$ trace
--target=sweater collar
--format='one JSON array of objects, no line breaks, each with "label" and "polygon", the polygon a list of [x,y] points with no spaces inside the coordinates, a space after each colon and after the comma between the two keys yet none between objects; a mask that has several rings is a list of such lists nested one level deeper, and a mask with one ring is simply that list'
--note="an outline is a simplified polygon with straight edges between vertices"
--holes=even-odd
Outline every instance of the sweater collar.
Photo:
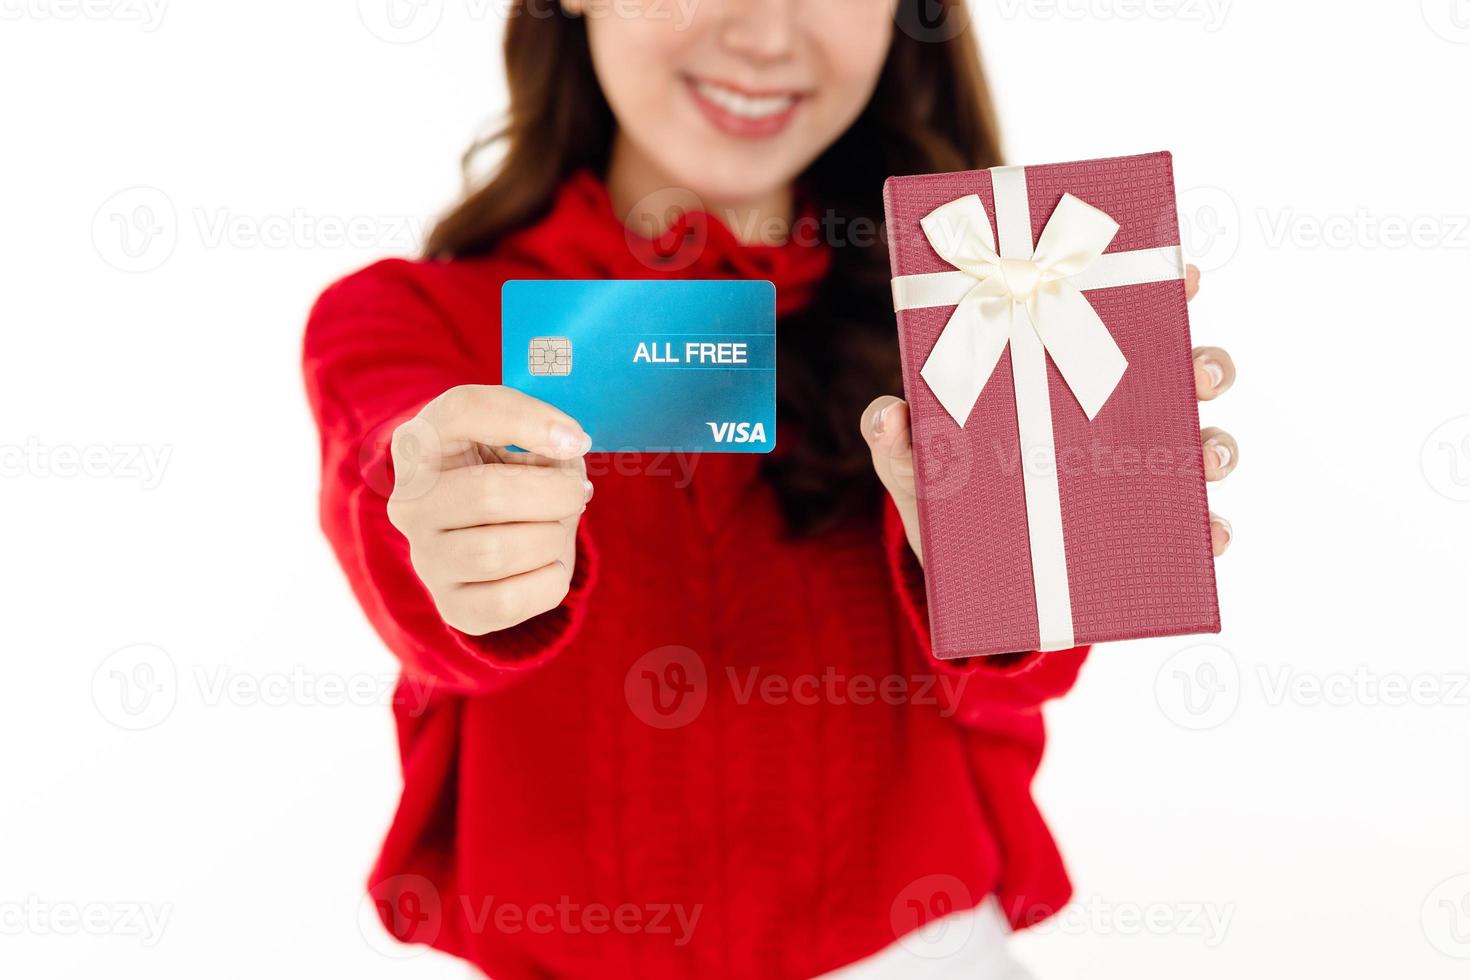
[{"label": "sweater collar", "polygon": [[[683,214],[664,234],[652,239],[624,226],[613,208],[603,181],[585,169],[562,183],[548,218],[515,236],[514,244],[567,277],[640,279],[765,279],[776,285],[779,313],[786,314],[806,305],[830,266],[830,251],[815,234],[798,235],[779,245],[746,244],[717,217],[704,211]],[[801,213],[815,229],[814,213],[807,207]]]}]

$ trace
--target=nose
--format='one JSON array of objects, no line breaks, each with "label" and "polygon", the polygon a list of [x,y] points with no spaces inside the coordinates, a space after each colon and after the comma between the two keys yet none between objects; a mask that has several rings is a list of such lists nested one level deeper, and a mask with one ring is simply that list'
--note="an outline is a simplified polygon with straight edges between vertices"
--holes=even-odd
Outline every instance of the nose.
[{"label": "nose", "polygon": [[722,33],[722,41],[732,52],[755,61],[779,61],[789,56],[794,48],[796,35],[796,5],[802,0],[731,0]]}]

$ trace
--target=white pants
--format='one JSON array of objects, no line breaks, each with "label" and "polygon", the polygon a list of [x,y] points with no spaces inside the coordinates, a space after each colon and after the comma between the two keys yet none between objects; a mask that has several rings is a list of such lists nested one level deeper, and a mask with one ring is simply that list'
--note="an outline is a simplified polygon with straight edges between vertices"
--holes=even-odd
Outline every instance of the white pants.
[{"label": "white pants", "polygon": [[1031,975],[1010,955],[1009,944],[1011,930],[995,898],[988,898],[977,907],[951,914],[903,937],[899,941],[860,961],[824,975],[818,980],[1030,980]]},{"label": "white pants", "polygon": [[[824,975],[816,980],[1032,980],[1031,974],[1009,955],[1010,928],[994,898],[987,898],[980,906],[936,920],[865,959]],[[486,975],[467,963],[471,977],[484,979]]]}]

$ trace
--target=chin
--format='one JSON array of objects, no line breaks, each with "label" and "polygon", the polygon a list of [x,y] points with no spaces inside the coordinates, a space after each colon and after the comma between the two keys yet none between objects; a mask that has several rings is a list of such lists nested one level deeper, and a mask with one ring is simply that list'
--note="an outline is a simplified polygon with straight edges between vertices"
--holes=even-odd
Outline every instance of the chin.
[{"label": "chin", "polygon": [[683,161],[677,169],[670,170],[681,184],[691,190],[712,210],[725,207],[737,207],[767,199],[784,191],[800,176],[801,168],[796,166],[773,166],[769,155],[758,161],[739,158],[747,155],[722,153],[716,157]]}]

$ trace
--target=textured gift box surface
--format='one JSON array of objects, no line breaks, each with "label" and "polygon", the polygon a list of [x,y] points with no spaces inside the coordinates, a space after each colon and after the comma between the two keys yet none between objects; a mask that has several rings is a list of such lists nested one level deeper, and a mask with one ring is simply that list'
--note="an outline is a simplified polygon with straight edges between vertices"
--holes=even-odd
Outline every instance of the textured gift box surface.
[{"label": "textured gift box surface", "polygon": [[[963,427],[941,405],[920,372],[956,307],[907,308],[897,313],[906,394],[911,412],[927,597],[935,655],[945,659],[1037,649],[1040,637],[1022,466],[1054,464],[1060,500],[1074,643],[1219,631],[1219,624],[1184,281],[1174,280],[1085,290],[1084,295],[1126,358],[1129,366],[1099,413],[1091,421],[1049,357],[1047,366],[1055,460],[1022,460],[1009,347],[1003,352]],[[1034,243],[1066,193],[1108,213],[1120,226],[1106,253],[1179,245],[1171,155],[1161,154],[1024,168]],[[929,212],[964,195],[978,194],[994,227],[996,205],[990,171],[893,177],[885,184],[885,209],[894,277],[953,271],[935,251],[919,223]]]}]

